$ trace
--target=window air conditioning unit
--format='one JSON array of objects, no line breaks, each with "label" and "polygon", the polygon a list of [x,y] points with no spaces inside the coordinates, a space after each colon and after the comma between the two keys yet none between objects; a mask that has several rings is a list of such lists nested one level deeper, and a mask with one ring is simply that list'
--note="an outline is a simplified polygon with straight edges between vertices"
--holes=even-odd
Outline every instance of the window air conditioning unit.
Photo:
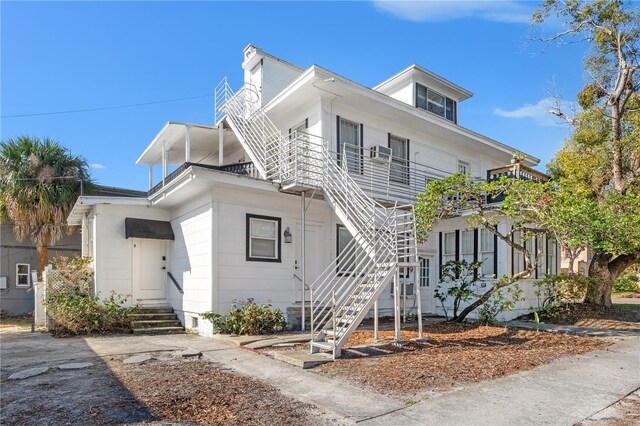
[{"label": "window air conditioning unit", "polygon": [[0,277],[0,290],[5,290],[8,288],[7,281],[7,277]]},{"label": "window air conditioning unit", "polygon": [[[405,287],[406,289],[406,296],[414,296],[414,284],[412,283],[407,283],[404,285],[400,284],[401,296],[405,296]],[[391,295],[393,295],[394,291],[394,287],[392,283],[390,286],[391,290]]]},{"label": "window air conditioning unit", "polygon": [[373,146],[370,150],[370,154],[372,161],[380,163],[385,163],[389,161],[392,155],[392,149],[387,147],[377,145],[379,146]]}]

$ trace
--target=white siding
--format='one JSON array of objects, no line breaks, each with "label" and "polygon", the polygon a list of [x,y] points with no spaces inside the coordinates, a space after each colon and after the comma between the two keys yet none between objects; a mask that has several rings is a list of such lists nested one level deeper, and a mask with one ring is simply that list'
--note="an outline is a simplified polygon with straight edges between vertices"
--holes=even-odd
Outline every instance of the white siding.
[{"label": "white siding", "polygon": [[[205,193],[178,209],[172,211],[171,223],[175,236],[175,241],[170,246],[168,255],[169,265],[169,270],[183,290],[184,294],[180,294],[171,281],[167,282],[170,304],[179,315],[185,327],[190,328],[192,323],[191,317],[199,318],[199,314],[212,310],[213,298],[212,272],[213,268],[212,247],[212,206],[210,193]],[[205,334],[209,334],[207,330],[201,330],[210,323],[199,319],[198,329]]]},{"label": "white siding", "polygon": [[410,79],[387,93],[389,96],[396,99],[409,105],[415,106],[415,102],[414,89],[415,84]]},{"label": "white siding", "polygon": [[112,291],[124,295],[132,295],[133,290],[132,275],[132,241],[125,238],[125,218],[130,217],[157,220],[168,220],[167,211],[140,206],[97,205],[95,209],[96,215],[94,219],[96,227],[95,243],[95,255],[96,289],[104,296],[108,296]]}]

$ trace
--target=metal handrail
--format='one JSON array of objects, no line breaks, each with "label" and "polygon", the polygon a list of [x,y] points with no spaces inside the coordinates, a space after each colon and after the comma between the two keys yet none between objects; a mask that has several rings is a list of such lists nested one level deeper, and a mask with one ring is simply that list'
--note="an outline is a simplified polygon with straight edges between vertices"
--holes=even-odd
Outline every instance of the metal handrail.
[{"label": "metal handrail", "polygon": [[183,290],[171,273],[172,272],[167,271],[168,278],[169,278],[179,292],[179,293],[184,294],[184,292]]}]

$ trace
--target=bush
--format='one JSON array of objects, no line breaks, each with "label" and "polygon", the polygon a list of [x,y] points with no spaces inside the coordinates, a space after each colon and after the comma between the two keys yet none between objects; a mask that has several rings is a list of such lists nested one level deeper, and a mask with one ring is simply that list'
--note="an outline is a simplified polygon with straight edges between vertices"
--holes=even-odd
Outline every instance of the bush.
[{"label": "bush", "polygon": [[283,330],[286,324],[284,317],[279,309],[270,310],[271,304],[256,304],[252,298],[250,298],[243,302],[234,302],[233,306],[227,315],[223,315],[213,312],[202,313],[202,317],[211,321],[215,330],[220,333],[229,334],[247,335],[267,334]]},{"label": "bush", "polygon": [[584,297],[589,287],[596,283],[596,279],[585,277],[579,274],[560,274],[558,275],[548,275],[542,280],[535,283],[536,289],[535,293],[538,299],[538,304],[537,308],[531,308],[538,313],[539,320],[562,321],[566,321],[572,316],[571,303],[581,301]]},{"label": "bush", "polygon": [[630,272],[624,272],[613,282],[613,290],[617,292],[640,292],[640,279],[636,273]]},{"label": "bush", "polygon": [[53,259],[54,269],[47,273],[46,296],[45,303],[47,314],[52,320],[50,331],[55,335],[71,335],[112,332],[129,332],[131,328],[129,315],[135,307],[127,307],[127,297],[113,293],[108,298],[101,301],[99,296],[94,296],[94,272],[90,265],[92,259],[88,257],[82,258],[78,257],[74,258],[60,256]]},{"label": "bush", "polygon": [[499,314],[504,311],[510,311],[514,309],[517,302],[525,299],[522,296],[522,290],[519,285],[516,283],[506,289],[506,297],[502,290],[499,290],[490,296],[488,300],[481,306],[478,312],[478,319],[481,324],[486,325],[497,325],[498,323],[496,319]]},{"label": "bush", "polygon": [[93,297],[89,295],[80,293],[60,293],[48,297],[46,301],[47,313],[54,324],[49,330],[55,335],[72,335],[113,332],[129,332],[131,328],[129,315],[135,308],[126,306],[127,297],[113,293],[102,302],[99,297]]}]

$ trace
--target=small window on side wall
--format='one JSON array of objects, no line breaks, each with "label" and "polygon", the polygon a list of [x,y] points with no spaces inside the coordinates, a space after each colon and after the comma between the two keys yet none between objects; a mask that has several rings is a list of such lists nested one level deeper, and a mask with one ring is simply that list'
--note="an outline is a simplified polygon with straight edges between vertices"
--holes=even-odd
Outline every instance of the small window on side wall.
[{"label": "small window on side wall", "polygon": [[281,243],[280,239],[281,231],[281,219],[276,217],[263,216],[250,214],[246,214],[246,220],[247,227],[246,232],[247,236],[246,261],[277,262],[281,262]]},{"label": "small window on side wall", "polygon": [[30,286],[29,276],[30,278],[30,264],[18,263],[16,266],[16,287],[21,287],[23,288]]}]

